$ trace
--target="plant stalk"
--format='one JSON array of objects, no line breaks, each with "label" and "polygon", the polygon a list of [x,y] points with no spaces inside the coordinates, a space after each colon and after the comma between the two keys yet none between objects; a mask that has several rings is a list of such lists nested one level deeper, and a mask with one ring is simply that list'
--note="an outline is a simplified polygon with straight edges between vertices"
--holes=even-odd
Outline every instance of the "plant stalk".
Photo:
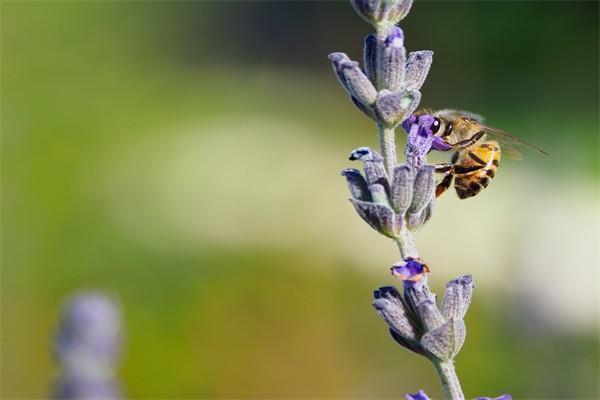
[{"label": "plant stalk", "polygon": [[399,250],[401,258],[404,260],[413,259],[418,259],[419,257],[417,249],[416,244],[415,238],[413,233],[405,227],[403,227],[399,235],[395,240]]},{"label": "plant stalk", "polygon": [[379,124],[376,126],[378,127],[379,141],[382,155],[384,159],[384,163],[390,182],[392,181],[393,177],[394,168],[397,162],[396,148],[395,137],[395,129],[391,128],[386,128]]},{"label": "plant stalk", "polygon": [[447,400],[464,400],[465,398],[452,361],[444,362],[446,361],[432,360],[441,382],[444,395]]}]

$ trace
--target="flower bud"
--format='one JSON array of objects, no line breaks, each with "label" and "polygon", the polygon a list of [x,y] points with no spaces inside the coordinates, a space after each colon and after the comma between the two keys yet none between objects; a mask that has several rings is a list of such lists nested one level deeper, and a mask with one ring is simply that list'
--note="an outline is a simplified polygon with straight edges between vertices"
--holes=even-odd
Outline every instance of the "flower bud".
[{"label": "flower bud", "polygon": [[447,284],[446,289],[442,303],[442,313],[446,319],[463,319],[466,313],[470,303],[474,287],[473,279],[471,275],[463,275],[451,281]]},{"label": "flower bud", "polygon": [[418,332],[413,321],[411,320],[409,312],[407,311],[399,293],[394,287],[389,286],[387,287],[382,287],[374,291],[374,299],[373,306],[378,313],[393,331],[405,339],[413,341],[418,341]]},{"label": "flower bud", "polygon": [[374,106],[379,121],[388,127],[395,127],[414,112],[416,108],[417,108],[421,98],[421,93],[416,90],[400,90],[393,92],[386,90],[382,90],[379,94]]},{"label": "flower bud", "polygon": [[406,87],[409,89],[417,90],[421,88],[427,76],[433,60],[433,52],[428,50],[423,50],[409,53],[406,68],[406,76],[405,74]]},{"label": "flower bud", "polygon": [[429,331],[421,338],[421,344],[425,350],[437,357],[439,359],[445,361],[449,361],[453,360],[460,350],[464,342],[466,335],[466,329],[464,321],[451,319],[439,327]]},{"label": "flower bud", "polygon": [[437,306],[434,301],[430,300],[425,301],[416,305],[416,312],[426,331],[429,331],[437,328],[445,323],[445,321]]},{"label": "flower bud", "polygon": [[384,158],[376,152],[367,147],[360,147],[352,152],[349,157],[350,161],[359,160],[363,162],[365,175],[368,186],[376,183],[381,184],[389,192],[389,184],[384,164]]},{"label": "flower bud", "polygon": [[356,107],[367,116],[375,121],[377,121],[377,117],[372,107],[365,105],[358,100],[353,96],[351,96],[351,100]]},{"label": "flower bud", "polygon": [[413,187],[415,174],[413,168],[407,165],[394,167],[394,175],[392,183],[392,192],[391,194],[392,202],[397,213],[403,215],[408,209],[411,203],[413,195]]},{"label": "flower bud", "polygon": [[364,48],[364,66],[365,72],[367,76],[373,83],[377,83],[377,63],[379,42],[375,34],[370,34],[365,37]]},{"label": "flower bud", "polygon": [[372,202],[389,206],[389,202],[386,190],[385,189],[381,184],[373,184],[368,187],[371,194],[372,200]]},{"label": "flower bud", "polygon": [[383,25],[393,25],[397,23],[405,17],[409,13],[413,0],[351,0],[351,3],[357,13],[367,21],[377,27]]},{"label": "flower bud", "polygon": [[393,238],[397,237],[399,232],[401,222],[397,219],[393,210],[389,206],[375,203],[362,201],[354,199],[350,199],[356,210],[363,220],[369,224],[374,229],[380,233],[388,237]]},{"label": "flower bud", "polygon": [[400,21],[406,17],[410,10],[413,2],[413,0],[401,0],[393,2],[388,12],[388,17],[390,21],[394,21],[395,24]]},{"label": "flower bud", "polygon": [[358,170],[353,168],[349,168],[342,171],[342,176],[345,176],[347,184],[353,198],[358,200],[367,201],[371,201],[371,196],[366,180]]},{"label": "flower bud", "polygon": [[425,352],[421,346],[420,342],[409,340],[401,336],[397,332],[390,328],[389,332],[393,339],[399,344],[407,349],[419,354],[425,355]]},{"label": "flower bud", "polygon": [[434,191],[436,186],[434,175],[434,165],[426,165],[419,168],[415,178],[414,188],[412,201],[408,211],[411,214],[421,213],[432,200],[436,196]]},{"label": "flower bud", "polygon": [[402,30],[398,27],[393,26],[379,49],[377,60],[377,86],[380,90],[385,89],[392,91],[403,89],[405,77],[406,51],[404,47],[404,35]]},{"label": "flower bud", "polygon": [[375,101],[377,97],[377,91],[367,76],[361,70],[358,63],[351,60],[345,53],[337,52],[329,55],[329,58],[332,62],[333,69],[340,83],[350,95],[363,105],[372,105]]}]

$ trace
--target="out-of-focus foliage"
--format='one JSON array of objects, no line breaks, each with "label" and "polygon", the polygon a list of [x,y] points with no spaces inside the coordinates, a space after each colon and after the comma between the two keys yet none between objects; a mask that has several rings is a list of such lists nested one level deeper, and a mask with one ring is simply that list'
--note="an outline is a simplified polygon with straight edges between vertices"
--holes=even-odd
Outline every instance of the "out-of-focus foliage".
[{"label": "out-of-focus foliage", "polygon": [[[344,2],[2,2],[2,214],[2,398],[45,398],[55,373],[49,348],[61,301],[79,288],[107,288],[119,294],[128,330],[121,379],[130,398],[396,397],[423,387],[433,398],[440,395],[434,372],[426,362],[396,347],[370,305],[372,288],[394,282],[387,269],[397,258],[393,244],[378,237],[353,214],[339,170],[349,166],[346,156],[352,147],[377,145],[373,125],[348,102],[331,72],[325,55],[337,49],[358,57],[362,38],[370,29]],[[419,237],[421,251],[433,270],[430,280],[440,294],[444,280],[471,271],[478,285],[467,319],[469,337],[456,363],[467,395],[512,393],[515,398],[591,398],[597,396],[598,356],[596,282],[598,263],[596,216],[598,212],[598,3],[588,2],[418,2],[403,24],[409,49],[434,49],[434,63],[423,93],[422,106],[464,108],[486,115],[490,122],[548,150],[550,158],[527,152],[522,162],[504,161],[496,179],[481,196],[460,203],[451,192],[437,202],[436,216]]]}]

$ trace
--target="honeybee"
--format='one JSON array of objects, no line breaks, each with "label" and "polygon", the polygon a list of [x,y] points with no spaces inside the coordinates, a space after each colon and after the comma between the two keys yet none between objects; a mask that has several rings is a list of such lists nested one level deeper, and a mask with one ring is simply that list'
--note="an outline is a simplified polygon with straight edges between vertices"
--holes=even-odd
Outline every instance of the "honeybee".
[{"label": "honeybee", "polygon": [[440,196],[451,186],[453,179],[457,195],[461,199],[472,197],[488,186],[491,179],[495,177],[503,153],[514,159],[521,159],[521,153],[515,149],[515,145],[525,145],[543,154],[548,155],[546,152],[504,131],[485,125],[483,117],[473,113],[449,109],[437,111],[425,110],[417,112],[415,116],[426,114],[432,115],[434,119],[430,128],[435,135],[441,138],[447,146],[447,150],[456,149],[450,163],[437,164],[434,169],[443,176],[436,188],[436,197]]}]

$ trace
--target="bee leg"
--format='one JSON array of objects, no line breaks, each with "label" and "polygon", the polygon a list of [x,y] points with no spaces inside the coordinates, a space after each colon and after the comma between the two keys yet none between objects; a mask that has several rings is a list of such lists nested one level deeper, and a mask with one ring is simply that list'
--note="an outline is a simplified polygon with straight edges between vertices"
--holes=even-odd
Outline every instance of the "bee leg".
[{"label": "bee leg", "polygon": [[481,131],[475,133],[471,138],[457,142],[457,143],[450,145],[456,148],[464,148],[468,147],[472,145],[478,141],[484,136],[485,132]]},{"label": "bee leg", "polygon": [[454,164],[448,163],[440,163],[434,165],[434,169],[436,173],[442,173],[446,174],[451,171],[452,171],[453,165]]},{"label": "bee leg", "polygon": [[451,163],[454,164],[456,164],[459,158],[459,154],[460,155],[458,151],[454,153],[451,159]]},{"label": "bee leg", "polygon": [[476,165],[468,165],[470,166],[455,165],[452,170],[453,172],[456,176],[468,174],[475,172],[485,167],[487,165],[483,165],[480,164]]},{"label": "bee leg", "polygon": [[453,178],[453,174],[449,172],[447,172],[445,176],[440,183],[437,184],[436,189],[436,198],[440,196],[451,186]]}]

